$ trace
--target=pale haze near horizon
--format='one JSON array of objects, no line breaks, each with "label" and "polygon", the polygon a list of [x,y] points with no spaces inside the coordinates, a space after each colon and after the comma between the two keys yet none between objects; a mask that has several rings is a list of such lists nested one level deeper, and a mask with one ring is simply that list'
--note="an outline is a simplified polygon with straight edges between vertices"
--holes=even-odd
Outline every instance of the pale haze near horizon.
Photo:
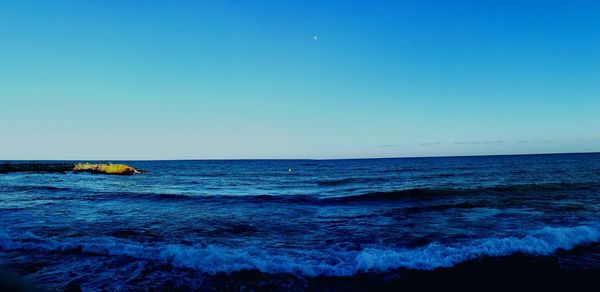
[{"label": "pale haze near horizon", "polygon": [[317,158],[394,157],[600,151],[600,17],[600,3],[592,1],[503,1],[497,4],[474,1],[406,1],[396,4],[313,1],[295,3],[218,1],[198,3],[192,2],[149,1],[137,4],[120,1],[3,1],[0,5],[0,159],[67,159],[71,160]]}]

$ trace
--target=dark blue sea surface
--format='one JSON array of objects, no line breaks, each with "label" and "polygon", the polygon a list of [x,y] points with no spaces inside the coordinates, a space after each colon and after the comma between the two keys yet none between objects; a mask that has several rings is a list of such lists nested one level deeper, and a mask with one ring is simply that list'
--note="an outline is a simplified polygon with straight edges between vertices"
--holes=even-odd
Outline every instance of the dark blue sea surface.
[{"label": "dark blue sea surface", "polygon": [[558,257],[562,266],[600,268],[599,256],[559,257],[556,253],[600,242],[600,154],[546,155],[389,159],[338,160],[154,161],[133,161],[125,163],[147,171],[133,176],[116,176],[68,173],[13,173],[0,175],[0,264],[14,270],[39,287],[57,290],[75,284],[82,289],[142,289],[166,287],[209,287],[218,281],[246,281],[227,277],[234,272],[253,271],[261,275],[252,280],[273,276],[297,280],[318,277],[350,277],[361,274],[387,273],[397,270],[434,270],[485,257],[503,257],[515,254]]}]

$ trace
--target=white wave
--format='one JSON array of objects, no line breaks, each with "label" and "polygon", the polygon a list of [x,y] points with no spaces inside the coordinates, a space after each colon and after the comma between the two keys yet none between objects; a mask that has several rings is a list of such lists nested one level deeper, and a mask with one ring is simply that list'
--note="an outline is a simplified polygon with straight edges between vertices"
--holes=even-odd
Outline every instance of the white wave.
[{"label": "white wave", "polygon": [[359,272],[378,271],[385,271],[398,268],[429,270],[441,267],[449,267],[461,262],[485,256],[504,256],[516,253],[524,253],[534,255],[549,255],[560,249],[571,249],[578,245],[600,241],[600,226],[596,225],[570,227],[546,227],[532,232],[522,237],[491,238],[474,240],[463,244],[449,245],[434,243],[422,248],[408,249],[377,247],[367,247],[360,251],[350,251],[329,249],[325,250],[285,250],[254,246],[235,248],[215,245],[201,246],[192,246],[176,244],[139,243],[121,240],[109,237],[56,239],[45,239],[29,234],[22,234],[18,237],[11,236],[6,233],[0,233],[0,249],[7,250],[78,251],[91,254],[125,256],[147,260],[157,261],[177,267],[191,268],[208,273],[228,272],[251,269],[255,269],[270,273],[292,273],[309,276],[326,275],[348,276]]},{"label": "white wave", "polygon": [[578,245],[600,241],[600,228],[596,226],[579,226],[575,227],[546,227],[535,231],[521,238],[514,237],[478,239],[463,245],[448,246],[437,243],[433,243],[423,248],[408,250],[403,250],[368,248],[361,251],[356,257],[357,269],[367,271],[372,270],[383,271],[394,268],[402,268],[429,270],[441,267],[448,267],[458,263],[486,256],[505,256],[516,253],[521,253],[533,255],[550,255],[560,249],[571,249]]}]

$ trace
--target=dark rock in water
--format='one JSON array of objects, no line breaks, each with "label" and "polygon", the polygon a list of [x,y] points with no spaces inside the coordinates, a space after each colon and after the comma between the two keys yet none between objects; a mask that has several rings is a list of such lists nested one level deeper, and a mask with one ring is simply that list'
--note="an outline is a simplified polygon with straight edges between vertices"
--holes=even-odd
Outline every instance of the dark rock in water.
[{"label": "dark rock in water", "polygon": [[24,279],[11,271],[0,268],[0,291],[37,291],[34,286],[29,283]]},{"label": "dark rock in water", "polygon": [[72,281],[63,287],[62,291],[69,292],[77,292],[82,291],[80,284],[75,281]]},{"label": "dark rock in water", "polygon": [[60,173],[61,172],[72,171],[74,166],[73,164],[55,163],[56,164],[34,163],[5,163],[0,165],[0,173],[19,172],[56,172]]}]

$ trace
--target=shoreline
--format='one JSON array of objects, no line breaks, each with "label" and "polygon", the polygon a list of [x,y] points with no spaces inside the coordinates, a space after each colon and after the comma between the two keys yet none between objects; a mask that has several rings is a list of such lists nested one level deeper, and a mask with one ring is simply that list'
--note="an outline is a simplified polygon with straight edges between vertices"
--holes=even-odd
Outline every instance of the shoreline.
[{"label": "shoreline", "polygon": [[[247,270],[217,273],[211,275],[184,268],[176,268],[160,262],[144,262],[145,270],[176,270],[178,275],[200,278],[201,282],[176,281],[167,280],[157,283],[146,288],[165,290],[186,290],[193,289],[227,291],[252,290],[259,291],[268,290],[283,291],[287,290],[300,291],[397,291],[401,290],[416,291],[446,289],[461,289],[469,291],[484,291],[498,289],[571,289],[584,288],[596,284],[600,273],[599,268],[571,267],[564,267],[559,259],[560,256],[578,256],[585,257],[587,253],[596,253],[600,247],[598,243],[562,251],[550,256],[538,256],[519,253],[500,257],[484,257],[460,263],[454,266],[428,270],[412,270],[403,268],[384,272],[363,272],[350,276],[324,276],[308,277],[287,273],[267,273],[256,270]],[[33,287],[42,288],[44,284],[31,281],[31,274],[50,263],[46,262],[16,266],[12,265],[1,267],[8,277],[0,278],[0,287]],[[75,280],[67,283],[60,288],[64,290],[78,291],[84,288]]]}]

